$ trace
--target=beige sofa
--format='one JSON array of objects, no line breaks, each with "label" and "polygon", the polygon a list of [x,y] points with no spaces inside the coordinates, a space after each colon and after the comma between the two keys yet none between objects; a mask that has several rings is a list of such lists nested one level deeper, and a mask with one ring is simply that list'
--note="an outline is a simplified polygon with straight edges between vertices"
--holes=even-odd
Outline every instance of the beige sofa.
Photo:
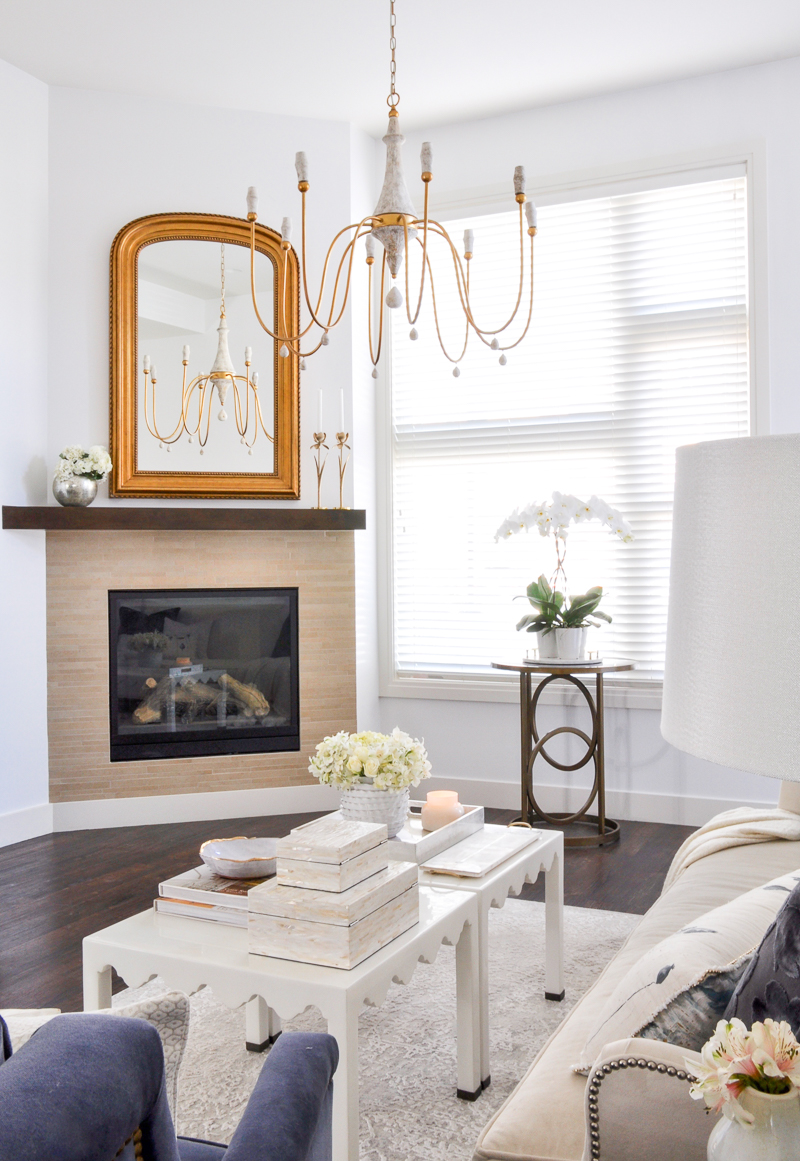
[{"label": "beige sofa", "polygon": [[[725,849],[690,865],[649,910],[614,959],[541,1050],[515,1090],[487,1124],[477,1142],[473,1161],[686,1161],[705,1161],[707,1138],[717,1119],[705,1115],[702,1104],[689,1098],[684,1061],[691,1054],[674,1046],[639,1038],[607,1045],[588,1079],[572,1071],[598,1011],[626,971],[646,950],[708,911],[776,877],[800,868],[800,842],[778,840]],[[800,784],[782,784],[780,806],[800,813]]]}]

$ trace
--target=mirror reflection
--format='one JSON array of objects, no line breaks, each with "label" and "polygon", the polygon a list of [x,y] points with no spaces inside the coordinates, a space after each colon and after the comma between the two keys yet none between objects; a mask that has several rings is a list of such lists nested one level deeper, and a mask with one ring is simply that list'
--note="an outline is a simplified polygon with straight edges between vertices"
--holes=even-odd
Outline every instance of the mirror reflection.
[{"label": "mirror reflection", "polygon": [[[165,472],[270,472],[274,471],[275,397],[275,346],[254,318],[250,293],[250,256],[247,247],[236,243],[172,238],[147,245],[139,252],[137,288],[138,360],[136,393],[138,470]],[[265,320],[274,316],[275,265],[267,255],[257,251],[254,269],[259,308]]]}]

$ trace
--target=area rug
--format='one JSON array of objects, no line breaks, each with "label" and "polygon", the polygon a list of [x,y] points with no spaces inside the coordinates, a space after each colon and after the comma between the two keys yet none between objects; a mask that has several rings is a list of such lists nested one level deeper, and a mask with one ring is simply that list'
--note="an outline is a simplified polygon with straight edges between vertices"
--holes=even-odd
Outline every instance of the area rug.
[{"label": "area rug", "polygon": [[[566,998],[561,1004],[544,1000],[544,904],[512,899],[490,914],[491,1085],[474,1104],[458,1100],[455,1094],[456,1058],[454,949],[443,946],[433,965],[420,964],[408,985],[392,987],[382,1008],[364,1010],[359,1027],[360,1119],[360,1156],[363,1161],[470,1161],[480,1130],[517,1084],[540,1047],[597,977],[639,921],[638,915],[565,907]],[[228,1143],[266,1057],[245,1051],[244,1008],[232,1011],[217,1002],[209,988],[192,997],[190,1033],[180,1074],[177,1123],[178,1133]],[[301,1016],[283,1024],[286,1030],[325,1031],[317,1009],[310,1008]],[[156,993],[165,986],[155,979],[142,988],[121,993],[114,1002]]]}]

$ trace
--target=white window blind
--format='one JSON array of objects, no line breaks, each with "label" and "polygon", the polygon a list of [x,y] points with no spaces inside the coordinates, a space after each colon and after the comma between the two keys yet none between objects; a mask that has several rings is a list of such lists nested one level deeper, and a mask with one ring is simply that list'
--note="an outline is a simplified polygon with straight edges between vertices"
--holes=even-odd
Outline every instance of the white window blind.
[{"label": "white window blind", "polygon": [[[492,659],[520,657],[535,638],[515,633],[515,623],[530,606],[514,599],[539,573],[552,574],[555,562],[552,542],[528,532],[495,544],[493,534],[503,518],[521,503],[547,498],[554,489],[584,497],[595,493],[623,512],[637,538],[626,546],[595,523],[572,530],[565,559],[570,593],[602,583],[613,623],[593,632],[603,655],[633,659],[642,675],[658,676],[663,669],[675,448],[686,443],[749,434],[746,177],[737,177],[540,208],[535,252],[535,304],[531,333],[500,367],[497,354],[472,339],[458,379],[439,351],[429,302],[417,325],[420,339],[410,343],[404,309],[391,312],[393,332],[391,370],[392,632],[395,674],[487,674]],[[476,232],[471,285],[475,316],[482,327],[504,322],[516,294],[519,222],[514,212],[447,224],[454,239],[469,225]],[[451,353],[459,351],[465,328],[452,283],[441,275],[436,287],[441,332]]]}]

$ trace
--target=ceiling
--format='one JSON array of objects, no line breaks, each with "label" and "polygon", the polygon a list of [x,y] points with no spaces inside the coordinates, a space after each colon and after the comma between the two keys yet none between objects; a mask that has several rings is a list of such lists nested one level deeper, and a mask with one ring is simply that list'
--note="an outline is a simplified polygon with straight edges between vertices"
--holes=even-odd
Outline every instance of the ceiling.
[{"label": "ceiling", "polygon": [[[388,0],[94,0],[0,0],[0,57],[48,83],[173,99],[200,104],[349,121],[377,135],[385,124],[388,83]],[[400,110],[406,127],[446,123],[800,55],[800,2],[793,0],[503,0],[396,0]]]}]

